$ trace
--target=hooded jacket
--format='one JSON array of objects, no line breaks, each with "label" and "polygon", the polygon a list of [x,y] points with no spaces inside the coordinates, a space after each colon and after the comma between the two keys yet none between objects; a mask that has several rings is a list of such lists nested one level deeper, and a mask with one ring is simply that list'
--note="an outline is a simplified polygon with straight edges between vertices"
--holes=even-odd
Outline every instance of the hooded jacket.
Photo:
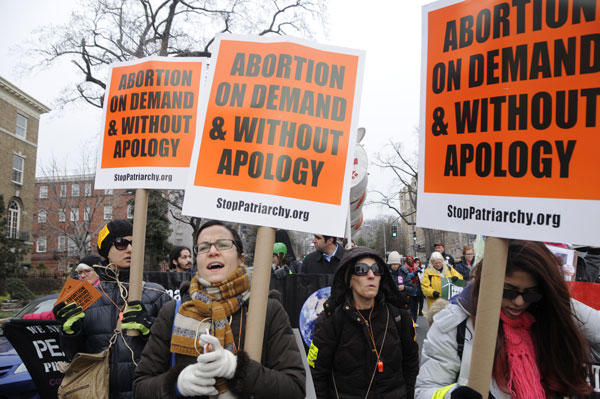
[{"label": "hooded jacket", "polygon": [[[308,357],[316,393],[318,398],[377,398],[412,398],[414,393],[414,385],[418,367],[418,348],[414,326],[409,312],[406,297],[399,293],[389,270],[379,255],[371,249],[364,247],[355,247],[347,251],[334,277],[330,296],[324,306],[324,310],[316,321],[314,335]],[[378,293],[370,317],[374,340],[377,352],[374,349],[368,325],[365,320],[369,318],[369,310],[358,311],[353,305],[352,291],[347,284],[352,274],[350,269],[360,258],[372,257],[383,270]],[[377,369],[377,353],[380,355],[379,360],[383,362],[383,369],[380,373]]]},{"label": "hooded jacket", "polygon": [[[96,288],[102,293],[101,297],[86,310],[82,328],[77,333],[70,335],[64,333],[61,328],[61,347],[70,360],[78,352],[89,353],[100,353],[108,347],[110,339],[113,335],[119,316],[119,309],[124,307],[129,285],[129,269],[123,269],[116,272],[111,269],[101,266],[94,266],[95,271],[99,274],[101,283]],[[133,398],[132,384],[135,367],[133,359],[137,362],[147,341],[147,336],[128,336],[125,330],[117,338],[111,349],[109,362],[110,370],[110,398]],[[161,285],[146,282],[143,286],[141,301],[146,312],[154,319],[163,305],[172,300]],[[122,294],[119,285],[125,289]]]},{"label": "hooded jacket", "polygon": [[438,292],[440,295],[442,290],[441,281],[441,277],[450,278],[455,276],[462,280],[464,278],[452,267],[451,267],[445,262],[441,271],[439,271],[432,266],[428,266],[425,270],[421,283],[422,292],[427,299],[427,305],[429,309],[436,299],[433,295],[433,292]]}]

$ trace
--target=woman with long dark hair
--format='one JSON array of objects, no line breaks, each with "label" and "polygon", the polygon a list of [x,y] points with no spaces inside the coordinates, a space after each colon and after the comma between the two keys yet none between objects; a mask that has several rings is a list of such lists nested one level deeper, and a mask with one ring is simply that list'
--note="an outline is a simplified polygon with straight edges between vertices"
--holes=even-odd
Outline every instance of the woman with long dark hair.
[{"label": "woman with long dark hair", "polygon": [[[600,315],[597,311],[570,298],[568,290],[563,280],[558,262],[544,244],[538,242],[510,240],[509,246],[498,333],[495,351],[490,392],[495,398],[514,398],[527,399],[583,396],[592,392],[592,388],[586,380],[591,370],[590,345],[600,345]],[[466,287],[454,304],[449,305],[436,316],[423,345],[423,359],[416,385],[416,398],[476,398],[481,396],[467,386],[478,298],[480,294],[481,268],[477,266],[473,282]],[[460,354],[457,335],[462,323],[464,348]]]}]

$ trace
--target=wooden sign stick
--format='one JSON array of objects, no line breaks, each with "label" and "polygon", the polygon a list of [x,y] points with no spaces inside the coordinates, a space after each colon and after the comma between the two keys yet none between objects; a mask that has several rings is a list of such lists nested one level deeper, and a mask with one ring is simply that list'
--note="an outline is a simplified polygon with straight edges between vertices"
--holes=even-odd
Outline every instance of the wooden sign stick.
[{"label": "wooden sign stick", "polygon": [[[141,300],[144,260],[145,238],[146,229],[147,213],[149,191],[146,189],[136,189],[134,209],[133,236],[132,253],[130,271],[130,282],[129,287],[128,302],[137,300]],[[135,336],[139,335],[139,330],[127,330],[126,334],[130,336]]]}]

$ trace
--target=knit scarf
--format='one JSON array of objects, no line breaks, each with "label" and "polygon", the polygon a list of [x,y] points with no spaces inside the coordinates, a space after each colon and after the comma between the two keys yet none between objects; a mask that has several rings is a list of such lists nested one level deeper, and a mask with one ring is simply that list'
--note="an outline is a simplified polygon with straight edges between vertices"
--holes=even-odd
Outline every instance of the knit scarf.
[{"label": "knit scarf", "polygon": [[541,384],[541,375],[536,361],[537,357],[531,335],[530,329],[535,320],[534,316],[527,312],[523,312],[519,317],[512,319],[500,312],[505,338],[505,349],[508,361],[509,371],[509,380],[507,385],[512,398],[521,399],[545,399],[545,392]]},{"label": "knit scarf", "polygon": [[[190,294],[192,299],[182,304],[175,317],[170,349],[171,352],[195,357],[204,352],[197,342],[197,337],[205,332],[198,331],[201,321],[208,321],[211,325],[211,334],[218,338],[223,348],[235,353],[236,351],[234,338],[228,318],[239,310],[244,301],[249,297],[250,277],[245,267],[240,266],[223,281],[217,284],[211,284],[200,277],[198,273],[193,278],[190,285]],[[224,379],[218,377],[216,387],[221,393],[227,390],[227,385]]]}]

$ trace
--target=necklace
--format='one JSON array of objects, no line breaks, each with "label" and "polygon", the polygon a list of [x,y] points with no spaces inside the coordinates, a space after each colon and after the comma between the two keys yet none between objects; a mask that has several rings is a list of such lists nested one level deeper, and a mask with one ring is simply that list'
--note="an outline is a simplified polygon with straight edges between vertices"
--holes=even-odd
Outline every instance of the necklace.
[{"label": "necklace", "polygon": [[[360,311],[356,309],[359,315],[363,320],[368,328],[369,334],[377,359],[376,365],[379,372],[383,372],[383,363],[380,359],[381,352],[377,350],[376,343],[375,344],[374,334],[372,326],[371,317],[374,308],[374,304],[370,310],[368,318],[368,322],[364,317]],[[383,340],[380,348],[381,350],[383,346]],[[387,325],[386,328],[387,330]]]}]

